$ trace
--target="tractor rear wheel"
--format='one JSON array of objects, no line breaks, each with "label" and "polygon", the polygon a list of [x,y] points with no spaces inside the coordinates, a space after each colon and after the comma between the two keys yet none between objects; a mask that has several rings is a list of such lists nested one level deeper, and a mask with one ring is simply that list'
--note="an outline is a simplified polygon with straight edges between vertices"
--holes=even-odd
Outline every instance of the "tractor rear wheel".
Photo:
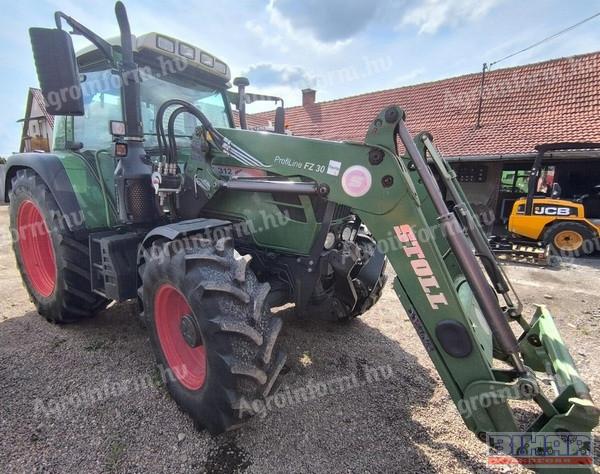
[{"label": "tractor rear wheel", "polygon": [[199,427],[205,428],[212,434],[218,434],[236,427],[253,412],[254,402],[268,395],[285,362],[285,356],[276,350],[276,341],[283,322],[271,314],[267,304],[267,296],[271,287],[266,283],[259,283],[248,265],[250,258],[240,256],[233,248],[231,238],[222,238],[215,243],[205,239],[189,241],[173,241],[151,249],[140,269],[142,279],[143,319],[146,324],[159,367],[163,372],[168,390],[180,407],[192,417]]},{"label": "tractor rear wheel", "polygon": [[35,172],[29,169],[18,170],[12,182],[10,193],[10,225],[17,265],[29,294],[39,313],[50,322],[63,323],[76,321],[93,315],[108,304],[107,300],[91,292],[88,246],[86,242],[81,242],[75,239],[67,227],[65,219],[47,185]]},{"label": "tractor rear wheel", "polygon": [[550,245],[552,250],[556,253],[561,255],[577,257],[591,254],[594,250],[596,237],[592,231],[585,225],[577,222],[560,222],[550,226],[545,232],[543,236],[544,242]]}]

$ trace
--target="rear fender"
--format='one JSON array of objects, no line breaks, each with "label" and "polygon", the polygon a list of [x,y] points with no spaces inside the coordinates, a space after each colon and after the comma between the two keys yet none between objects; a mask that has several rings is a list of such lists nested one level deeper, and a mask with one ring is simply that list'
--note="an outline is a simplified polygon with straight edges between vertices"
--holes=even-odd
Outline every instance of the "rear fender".
[{"label": "rear fender", "polygon": [[73,232],[84,231],[86,227],[81,207],[78,201],[67,173],[59,157],[49,153],[25,153],[12,155],[7,161],[4,182],[4,201],[9,203],[9,194],[12,188],[12,180],[16,175],[17,171],[23,169],[31,169],[37,173],[48,186],[62,213],[69,230]]}]

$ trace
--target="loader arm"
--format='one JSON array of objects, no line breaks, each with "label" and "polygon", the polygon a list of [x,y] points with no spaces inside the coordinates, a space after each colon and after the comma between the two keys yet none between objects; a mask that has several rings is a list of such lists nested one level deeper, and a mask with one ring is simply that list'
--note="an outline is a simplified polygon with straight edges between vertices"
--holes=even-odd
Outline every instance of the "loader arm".
[{"label": "loader arm", "polygon": [[[394,289],[468,428],[481,439],[491,441],[494,433],[535,432],[589,433],[598,423],[598,412],[547,309],[541,305],[530,323],[525,321],[519,301],[488,247],[482,230],[451,169],[435,149],[428,135],[420,135],[413,141],[404,123],[404,112],[396,106],[383,110],[371,123],[364,142],[334,142],[229,129],[217,129],[225,137],[229,156],[241,156],[234,150],[242,150],[270,174],[288,177],[290,189],[297,185],[299,192],[324,196],[330,201],[351,207],[368,227],[396,272]],[[517,400],[535,400],[542,412],[530,426],[520,426],[507,402]],[[281,182],[240,178],[224,183],[230,189],[281,187]],[[424,155],[426,150],[431,154],[434,166],[456,204],[453,213],[449,210]],[[546,397],[534,372],[545,372],[556,380],[557,398],[553,401]],[[398,156],[397,141],[403,144],[407,154]],[[512,332],[511,321],[522,331],[519,337]]]}]

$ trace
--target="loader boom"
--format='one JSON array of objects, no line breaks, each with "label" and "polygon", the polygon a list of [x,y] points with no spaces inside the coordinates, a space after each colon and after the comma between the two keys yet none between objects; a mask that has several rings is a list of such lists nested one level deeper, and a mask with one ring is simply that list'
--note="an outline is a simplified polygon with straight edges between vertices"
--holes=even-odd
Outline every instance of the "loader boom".
[{"label": "loader boom", "polygon": [[[541,305],[529,325],[522,315],[522,307],[511,286],[489,249],[482,230],[450,168],[437,151],[427,133],[418,135],[413,142],[404,123],[404,113],[399,107],[389,107],[381,112],[372,123],[363,143],[321,141],[302,138],[272,135],[267,138],[251,132],[231,129],[218,129],[221,134],[252,157],[257,157],[270,174],[293,177],[302,176],[304,182],[290,182],[289,186],[307,186],[307,179],[314,187],[299,192],[319,194],[336,203],[351,207],[371,231],[396,272],[395,290],[467,426],[483,440],[496,433],[563,431],[574,433],[589,432],[598,424],[598,413],[546,308]],[[520,427],[507,401],[516,400],[535,400],[543,412],[529,427]],[[554,403],[547,399],[533,371],[543,371],[559,379],[559,396]],[[434,166],[456,204],[450,213],[424,155],[427,151],[431,155]],[[255,186],[267,188],[273,184],[266,180],[236,179],[224,184],[230,188]],[[510,326],[510,322],[518,323],[523,333],[517,339]],[[398,137],[408,152],[400,157],[396,150]],[[503,296],[503,305],[499,302],[498,295]]]}]

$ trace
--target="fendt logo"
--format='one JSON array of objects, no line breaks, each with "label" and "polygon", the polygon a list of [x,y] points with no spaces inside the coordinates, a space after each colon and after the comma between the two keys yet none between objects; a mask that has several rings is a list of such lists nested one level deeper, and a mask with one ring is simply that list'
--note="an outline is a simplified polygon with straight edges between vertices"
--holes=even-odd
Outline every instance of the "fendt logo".
[{"label": "fendt logo", "polygon": [[547,206],[535,206],[533,211],[534,215],[559,216],[564,216],[577,215],[577,209],[569,207]]},{"label": "fendt logo", "polygon": [[439,284],[430,266],[414,233],[409,225],[394,226],[394,231],[398,239],[403,245],[403,249],[406,255],[410,260],[411,265],[414,272],[418,278],[420,284],[433,310],[437,310],[440,304],[448,305],[446,297],[440,290]]}]

